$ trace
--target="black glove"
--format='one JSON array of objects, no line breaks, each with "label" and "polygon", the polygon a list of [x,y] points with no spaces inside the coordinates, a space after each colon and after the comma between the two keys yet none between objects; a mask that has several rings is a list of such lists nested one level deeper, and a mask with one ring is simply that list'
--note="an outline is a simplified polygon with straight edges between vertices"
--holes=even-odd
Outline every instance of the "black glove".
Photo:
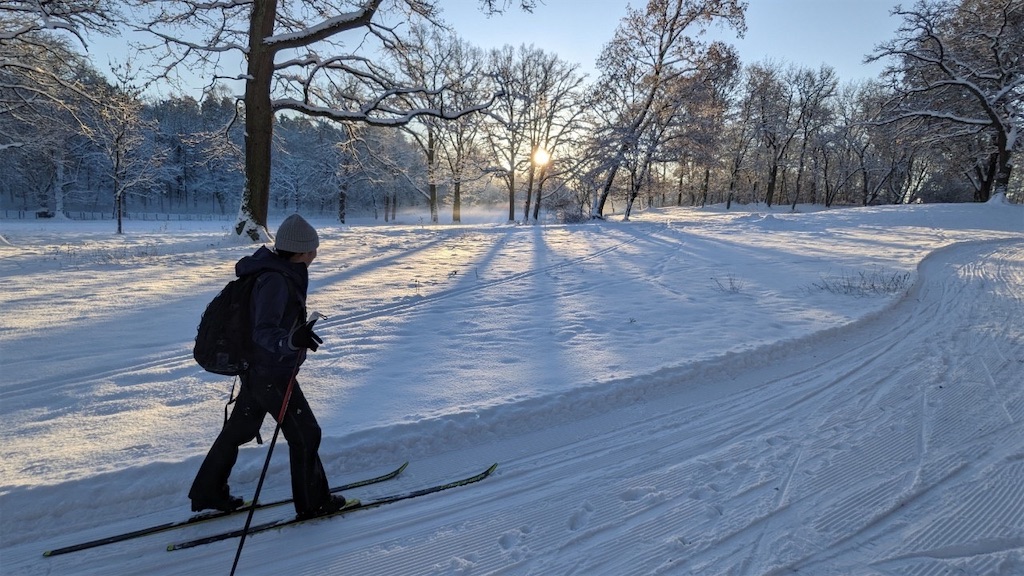
[{"label": "black glove", "polygon": [[315,352],[323,341],[318,335],[314,333],[312,329],[317,320],[316,318],[299,327],[293,332],[290,338],[290,346],[294,349],[298,350],[306,348]]}]

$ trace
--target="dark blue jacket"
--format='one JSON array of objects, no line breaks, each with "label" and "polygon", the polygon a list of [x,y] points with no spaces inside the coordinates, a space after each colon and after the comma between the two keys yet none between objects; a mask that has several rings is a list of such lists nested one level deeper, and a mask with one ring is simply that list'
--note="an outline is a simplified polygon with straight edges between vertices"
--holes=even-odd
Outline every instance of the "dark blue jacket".
[{"label": "dark blue jacket", "polygon": [[254,349],[249,362],[254,368],[289,373],[305,360],[306,349],[295,350],[290,344],[290,334],[307,320],[305,304],[308,287],[308,269],[304,264],[289,262],[264,246],[257,250],[253,255],[242,258],[236,265],[236,275],[240,277],[251,274],[260,274],[253,288],[251,303]]}]

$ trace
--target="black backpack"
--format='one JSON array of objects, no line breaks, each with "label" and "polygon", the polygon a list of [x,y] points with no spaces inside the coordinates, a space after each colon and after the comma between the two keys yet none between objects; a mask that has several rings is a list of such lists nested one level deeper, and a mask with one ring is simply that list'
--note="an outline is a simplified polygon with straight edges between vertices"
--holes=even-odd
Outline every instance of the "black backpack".
[{"label": "black backpack", "polygon": [[252,346],[251,303],[252,290],[259,273],[255,273],[240,277],[229,282],[211,301],[202,315],[198,328],[193,354],[197,363],[207,371],[218,374],[233,376],[243,373],[248,367],[247,359]]}]

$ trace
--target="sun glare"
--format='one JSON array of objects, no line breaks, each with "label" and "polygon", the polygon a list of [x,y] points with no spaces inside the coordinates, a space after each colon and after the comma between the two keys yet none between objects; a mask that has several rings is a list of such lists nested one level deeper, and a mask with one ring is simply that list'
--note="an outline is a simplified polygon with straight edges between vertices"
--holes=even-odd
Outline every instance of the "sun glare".
[{"label": "sun glare", "polygon": [[551,157],[549,152],[543,148],[537,148],[533,155],[533,160],[536,165],[540,166],[544,166],[548,164]]}]

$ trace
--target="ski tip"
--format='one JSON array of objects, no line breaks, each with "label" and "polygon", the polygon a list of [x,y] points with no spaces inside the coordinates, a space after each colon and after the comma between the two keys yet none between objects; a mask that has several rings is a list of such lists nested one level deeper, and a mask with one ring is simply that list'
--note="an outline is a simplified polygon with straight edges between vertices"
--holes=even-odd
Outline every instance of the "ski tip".
[{"label": "ski tip", "polygon": [[407,467],[409,463],[410,462],[406,461],[396,470],[397,474],[401,474]]},{"label": "ski tip", "polygon": [[166,550],[170,552],[176,550],[176,548],[175,544],[169,544],[168,546],[167,544]]},{"label": "ski tip", "polygon": [[494,472],[497,467],[498,467],[498,463],[497,462],[493,464],[485,471],[485,475],[489,475]]},{"label": "ski tip", "polygon": [[48,550],[43,552],[43,557],[50,557],[52,554],[52,550]]}]

